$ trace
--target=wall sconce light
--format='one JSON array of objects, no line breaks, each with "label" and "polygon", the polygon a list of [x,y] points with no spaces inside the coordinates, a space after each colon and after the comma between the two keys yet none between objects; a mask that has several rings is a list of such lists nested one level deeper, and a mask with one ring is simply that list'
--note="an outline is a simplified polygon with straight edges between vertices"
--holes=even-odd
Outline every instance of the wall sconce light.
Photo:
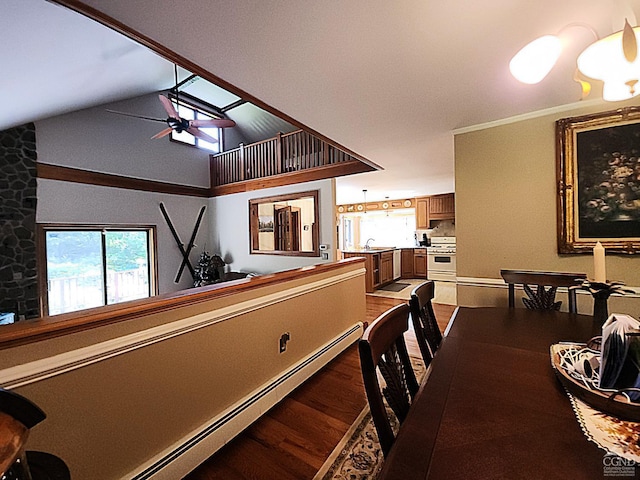
[{"label": "wall sconce light", "polygon": [[[601,39],[590,26],[583,24],[569,24],[556,35],[548,35],[535,39],[519,51],[511,60],[509,66],[512,75],[522,83],[535,84],[543,80],[556,63],[562,51],[562,43],[559,36],[565,29],[572,27],[586,28],[594,34],[596,41],[587,47],[577,58],[577,71],[573,78],[583,86],[583,97],[590,93],[590,84],[588,79],[603,81],[603,99],[607,101],[618,101],[632,98],[640,93],[635,87],[640,79],[640,59],[638,55],[638,43],[640,39],[640,27],[633,27],[625,20],[624,29]],[[588,77],[584,80],[581,76]]]}]

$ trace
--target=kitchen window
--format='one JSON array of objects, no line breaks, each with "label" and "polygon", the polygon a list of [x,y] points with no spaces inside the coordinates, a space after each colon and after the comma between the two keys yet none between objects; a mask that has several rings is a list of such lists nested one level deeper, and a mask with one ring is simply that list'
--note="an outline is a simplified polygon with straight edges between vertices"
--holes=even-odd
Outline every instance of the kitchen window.
[{"label": "kitchen window", "polygon": [[39,229],[44,261],[44,271],[41,275],[41,295],[43,307],[43,315],[54,315],[123,302],[148,297],[156,293],[156,282],[154,242],[155,234],[154,227],[76,226],[41,225]]},{"label": "kitchen window", "polygon": [[341,214],[340,245],[343,250],[362,247],[370,237],[374,239],[370,244],[374,246],[399,247],[415,245],[416,222],[414,209],[398,209],[390,211],[376,211],[364,213],[351,213]]}]

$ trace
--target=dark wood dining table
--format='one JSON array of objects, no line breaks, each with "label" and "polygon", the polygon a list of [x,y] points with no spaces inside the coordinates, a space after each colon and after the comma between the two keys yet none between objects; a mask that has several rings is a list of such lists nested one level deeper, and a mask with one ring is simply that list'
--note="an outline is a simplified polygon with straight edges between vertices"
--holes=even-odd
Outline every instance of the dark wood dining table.
[{"label": "dark wood dining table", "polygon": [[537,312],[521,308],[459,307],[448,326],[445,337],[430,367],[429,375],[423,382],[384,465],[379,479],[417,480],[422,479],[592,479],[603,478],[603,458],[606,452],[587,439],[574,414],[568,396],[555,377],[551,364],[549,348],[552,344],[564,341],[584,342],[601,333],[591,316],[554,312]]}]

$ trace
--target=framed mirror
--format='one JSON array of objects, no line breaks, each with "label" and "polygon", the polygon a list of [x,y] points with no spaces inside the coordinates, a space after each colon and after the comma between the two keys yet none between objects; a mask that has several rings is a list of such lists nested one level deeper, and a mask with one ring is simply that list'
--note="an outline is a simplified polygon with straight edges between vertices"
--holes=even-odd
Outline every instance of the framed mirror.
[{"label": "framed mirror", "polygon": [[248,200],[249,202],[250,254],[261,254],[320,257],[319,248],[318,229],[319,225],[318,204],[318,190]]}]

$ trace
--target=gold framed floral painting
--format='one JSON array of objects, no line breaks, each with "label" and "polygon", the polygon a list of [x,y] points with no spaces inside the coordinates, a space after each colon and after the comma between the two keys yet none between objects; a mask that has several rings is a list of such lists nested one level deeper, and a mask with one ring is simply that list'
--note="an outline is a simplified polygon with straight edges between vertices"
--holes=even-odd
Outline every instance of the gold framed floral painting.
[{"label": "gold framed floral painting", "polygon": [[557,149],[558,213],[558,252],[563,254],[570,253],[591,253],[598,240],[608,251],[633,254],[640,253],[640,107],[628,107],[619,110],[563,119],[556,121]]}]

